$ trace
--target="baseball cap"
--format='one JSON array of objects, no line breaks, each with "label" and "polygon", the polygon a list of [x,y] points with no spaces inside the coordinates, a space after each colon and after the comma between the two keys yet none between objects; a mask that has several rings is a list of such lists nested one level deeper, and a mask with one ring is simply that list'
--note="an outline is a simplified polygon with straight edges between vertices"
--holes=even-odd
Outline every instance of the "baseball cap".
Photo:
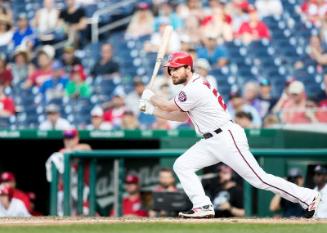
[{"label": "baseball cap", "polygon": [[130,184],[138,184],[139,182],[139,177],[135,175],[127,175],[125,179],[125,183]]},{"label": "baseball cap", "polygon": [[289,86],[288,91],[291,94],[299,94],[303,92],[304,92],[305,88],[304,90],[304,86],[302,82],[298,81],[294,81],[292,82],[291,82]]},{"label": "baseball cap", "polygon": [[1,183],[4,182],[11,182],[16,180],[15,177],[14,173],[6,171],[7,172],[3,172],[0,177],[0,181]]},{"label": "baseball cap", "polygon": [[206,59],[201,58],[197,60],[196,67],[199,68],[209,71],[211,68],[211,67],[209,63]]},{"label": "baseball cap", "polygon": [[42,53],[43,53],[49,57],[51,59],[53,59],[55,55],[55,50],[53,46],[49,45],[45,45],[39,50],[39,54]]},{"label": "baseball cap", "polygon": [[26,13],[20,13],[17,18],[18,20],[25,19],[25,20],[29,18],[28,17]]},{"label": "baseball cap", "polygon": [[78,130],[74,128],[75,129],[69,129],[64,131],[63,135],[65,139],[72,139],[78,136]]},{"label": "baseball cap", "polygon": [[137,4],[137,9],[141,10],[145,10],[149,9],[149,4],[145,2],[141,2]]},{"label": "baseball cap", "polygon": [[94,116],[102,117],[104,113],[102,108],[98,106],[97,106],[93,108],[91,112],[91,116],[93,117]]},{"label": "baseball cap", "polygon": [[288,173],[288,177],[303,177],[303,175],[300,169],[298,168],[293,168],[289,169]]},{"label": "baseball cap", "polygon": [[261,79],[259,82],[259,85],[262,86],[271,86],[271,82],[267,79],[263,78],[265,79]]},{"label": "baseball cap", "polygon": [[69,43],[65,44],[64,48],[64,52],[68,52],[69,53],[76,51],[75,50],[74,46]]},{"label": "baseball cap", "polygon": [[58,113],[59,111],[59,107],[57,105],[53,104],[49,104],[46,108],[46,113]]},{"label": "baseball cap", "polygon": [[327,168],[324,167],[320,165],[317,165],[314,169],[314,173],[317,174],[327,174]]}]

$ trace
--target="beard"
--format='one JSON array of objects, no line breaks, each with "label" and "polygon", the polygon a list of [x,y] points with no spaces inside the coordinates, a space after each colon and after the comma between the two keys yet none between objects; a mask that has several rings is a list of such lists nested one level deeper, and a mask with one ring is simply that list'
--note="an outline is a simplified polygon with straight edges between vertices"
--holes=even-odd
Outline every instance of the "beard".
[{"label": "beard", "polygon": [[172,80],[174,85],[177,85],[185,83],[187,80],[187,76],[186,72],[179,77],[180,78],[174,79]]}]

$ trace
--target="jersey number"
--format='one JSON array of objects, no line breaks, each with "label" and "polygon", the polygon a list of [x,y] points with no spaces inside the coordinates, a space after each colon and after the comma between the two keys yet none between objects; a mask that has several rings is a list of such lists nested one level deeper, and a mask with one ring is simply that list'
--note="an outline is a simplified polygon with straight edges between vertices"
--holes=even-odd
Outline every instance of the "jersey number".
[{"label": "jersey number", "polygon": [[[214,88],[212,91],[214,95],[214,96],[218,98],[218,102],[220,105],[224,110],[225,112],[227,107],[226,104],[224,102],[224,101],[221,95],[218,96],[218,91]],[[202,83],[209,88],[211,91],[211,86],[209,82],[205,81]]]}]

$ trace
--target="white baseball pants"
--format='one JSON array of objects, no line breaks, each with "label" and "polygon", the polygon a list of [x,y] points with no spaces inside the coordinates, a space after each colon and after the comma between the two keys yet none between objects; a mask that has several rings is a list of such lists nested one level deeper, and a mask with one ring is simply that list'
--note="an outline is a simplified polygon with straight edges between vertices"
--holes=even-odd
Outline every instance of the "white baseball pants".
[{"label": "white baseball pants", "polygon": [[250,151],[244,130],[239,125],[229,122],[222,127],[222,132],[218,134],[213,133],[213,137],[206,139],[202,139],[190,148],[175,161],[173,168],[179,179],[184,190],[192,202],[194,207],[198,207],[211,204],[210,198],[205,195],[203,187],[199,178],[195,172],[205,167],[222,162],[230,167],[248,182],[257,188],[271,191],[292,202],[298,203],[306,210],[317,194],[317,192],[308,188],[300,187],[279,177],[266,173],[259,165]]}]

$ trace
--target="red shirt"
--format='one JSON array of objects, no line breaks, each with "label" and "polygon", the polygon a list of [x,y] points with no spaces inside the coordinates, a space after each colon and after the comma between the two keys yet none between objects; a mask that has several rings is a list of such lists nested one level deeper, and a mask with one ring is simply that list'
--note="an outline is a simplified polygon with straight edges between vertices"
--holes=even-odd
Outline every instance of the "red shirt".
[{"label": "red shirt", "polygon": [[[123,208],[122,212],[123,216],[133,215],[136,216],[142,217],[146,217],[148,216],[148,212],[147,211],[142,209],[142,202],[140,197],[137,198],[133,200],[127,197],[126,196],[123,200]],[[112,210],[110,215],[113,216],[115,215],[114,210]]]},{"label": "red shirt", "polygon": [[14,192],[13,197],[14,197],[22,201],[26,207],[29,212],[31,211],[31,204],[28,196],[26,196],[28,195],[18,189],[14,189]]},{"label": "red shirt", "polygon": [[36,70],[30,75],[28,79],[32,82],[33,85],[40,86],[47,80],[52,76],[52,71],[50,70]]},{"label": "red shirt", "polygon": [[327,99],[325,99],[320,102],[319,107],[317,111],[316,116],[319,121],[320,122],[327,123]]},{"label": "red shirt", "polygon": [[11,113],[12,114],[16,113],[15,112],[15,107],[13,99],[9,97],[2,97],[4,98],[0,98],[0,111],[3,110],[5,110]]},{"label": "red shirt", "polygon": [[6,86],[11,85],[11,83],[13,78],[12,74],[10,70],[7,69],[5,70],[4,71],[0,73],[0,84]]},{"label": "red shirt", "polygon": [[247,33],[252,35],[256,37],[258,39],[270,39],[270,33],[268,28],[264,22],[260,21],[254,26],[250,26],[252,25],[248,22],[245,22],[241,25],[238,33],[239,35],[240,36]]}]

